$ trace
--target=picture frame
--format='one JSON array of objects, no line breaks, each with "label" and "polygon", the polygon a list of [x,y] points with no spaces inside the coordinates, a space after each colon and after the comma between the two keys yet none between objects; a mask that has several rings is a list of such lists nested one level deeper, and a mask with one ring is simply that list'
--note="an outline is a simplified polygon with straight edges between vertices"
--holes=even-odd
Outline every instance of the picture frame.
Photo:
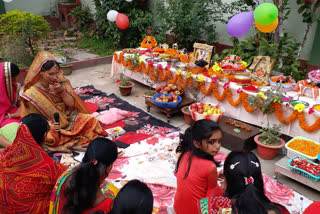
[{"label": "picture frame", "polygon": [[215,50],[215,47],[211,45],[200,43],[194,43],[193,48],[194,48],[193,52],[193,56],[190,62],[190,63],[194,64],[196,60],[204,60],[209,63],[205,66],[208,68],[211,67],[211,60]]},{"label": "picture frame", "polygon": [[255,82],[263,84],[261,85],[263,86],[267,86],[270,84],[269,81],[270,76],[275,62],[276,61],[270,58],[272,57],[266,56],[255,56],[253,62],[249,68],[250,72],[251,72],[250,77],[251,75],[251,80],[255,81]]}]

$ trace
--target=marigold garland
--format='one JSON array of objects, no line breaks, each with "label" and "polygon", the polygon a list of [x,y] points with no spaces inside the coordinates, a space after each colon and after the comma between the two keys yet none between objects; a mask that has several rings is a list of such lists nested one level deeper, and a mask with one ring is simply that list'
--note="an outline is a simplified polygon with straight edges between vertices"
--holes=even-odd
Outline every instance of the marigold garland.
[{"label": "marigold garland", "polygon": [[[129,67],[133,70],[137,72],[141,72],[141,71],[145,74],[149,75],[152,80],[156,82],[159,78],[163,81],[167,81],[172,84],[178,84],[181,89],[185,89],[188,85],[190,88],[199,89],[200,87],[202,94],[207,95],[211,94],[219,101],[223,101],[227,97],[229,104],[233,106],[237,106],[241,103],[246,111],[250,113],[254,112],[254,108],[248,105],[248,94],[244,92],[240,92],[238,99],[234,101],[232,98],[232,93],[230,88],[225,88],[220,96],[217,82],[211,81],[207,90],[204,81],[198,81],[194,82],[192,73],[188,73],[187,77],[183,80],[181,73],[179,72],[173,77],[170,68],[166,69],[160,68],[154,68],[153,65],[147,65],[147,68],[145,63],[140,63],[139,67],[133,66],[130,59],[126,62],[124,57],[124,53],[120,53],[119,58],[116,53],[113,54],[115,62],[120,63],[125,67]],[[320,127],[320,117],[311,125],[306,124],[304,116],[304,112],[299,113],[297,110],[293,110],[292,114],[289,117],[285,118],[284,117],[281,110],[282,104],[280,103],[273,103],[272,106],[275,110],[276,116],[281,123],[288,124],[292,123],[296,119],[298,119],[299,124],[302,129],[307,132],[312,132],[318,130]],[[228,77],[230,81],[233,79],[232,75],[227,75],[219,73],[214,73],[219,77]]]},{"label": "marigold garland", "polygon": [[142,48],[153,48],[157,46],[157,42],[155,38],[151,36],[146,36],[143,40],[140,45]]}]

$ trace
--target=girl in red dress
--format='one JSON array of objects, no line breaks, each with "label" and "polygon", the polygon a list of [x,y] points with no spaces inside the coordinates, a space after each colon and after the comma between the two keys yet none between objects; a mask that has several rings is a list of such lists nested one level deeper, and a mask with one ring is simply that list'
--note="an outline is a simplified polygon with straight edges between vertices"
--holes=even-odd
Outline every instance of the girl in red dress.
[{"label": "girl in red dress", "polygon": [[217,185],[218,174],[217,171],[217,164],[213,157],[219,152],[221,145],[220,141],[223,135],[222,131],[216,122],[209,120],[199,120],[186,130],[185,134],[182,138],[182,140],[176,151],[181,154],[178,160],[176,169],[177,185],[177,190],[174,201],[174,207],[176,214],[193,214],[197,213],[197,201],[203,198],[214,195],[223,195],[224,193],[223,189]]}]

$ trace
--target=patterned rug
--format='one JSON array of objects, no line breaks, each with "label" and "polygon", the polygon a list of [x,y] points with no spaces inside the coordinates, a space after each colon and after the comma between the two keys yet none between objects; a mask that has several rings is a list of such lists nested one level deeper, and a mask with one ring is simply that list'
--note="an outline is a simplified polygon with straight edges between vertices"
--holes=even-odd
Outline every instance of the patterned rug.
[{"label": "patterned rug", "polygon": [[171,132],[174,132],[180,129],[161,120],[154,117],[145,111],[132,105],[113,94],[108,94],[99,90],[95,89],[92,85],[77,88],[75,88],[75,91],[78,95],[88,106],[92,113],[96,110],[97,112],[101,112],[107,110],[111,108],[116,108],[122,110],[128,111],[129,113],[126,117],[114,123],[107,125],[101,124],[104,130],[112,130],[116,127],[121,127],[125,132],[113,137],[114,141],[121,147],[127,147],[122,143],[129,144],[139,142],[139,141],[151,138],[154,143],[157,142],[157,135],[165,135]]}]

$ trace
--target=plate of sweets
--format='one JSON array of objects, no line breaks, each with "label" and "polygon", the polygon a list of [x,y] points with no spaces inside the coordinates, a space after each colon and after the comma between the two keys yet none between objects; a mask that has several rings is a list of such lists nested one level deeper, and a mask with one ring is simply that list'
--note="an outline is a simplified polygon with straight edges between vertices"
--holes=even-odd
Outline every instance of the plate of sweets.
[{"label": "plate of sweets", "polygon": [[241,88],[245,91],[253,93],[258,93],[259,91],[259,89],[253,85],[251,85]]},{"label": "plate of sweets", "polygon": [[227,72],[244,72],[247,66],[247,63],[243,61],[242,61],[241,57],[240,57],[236,55],[232,55],[228,56],[221,62],[219,64],[222,69]]}]

